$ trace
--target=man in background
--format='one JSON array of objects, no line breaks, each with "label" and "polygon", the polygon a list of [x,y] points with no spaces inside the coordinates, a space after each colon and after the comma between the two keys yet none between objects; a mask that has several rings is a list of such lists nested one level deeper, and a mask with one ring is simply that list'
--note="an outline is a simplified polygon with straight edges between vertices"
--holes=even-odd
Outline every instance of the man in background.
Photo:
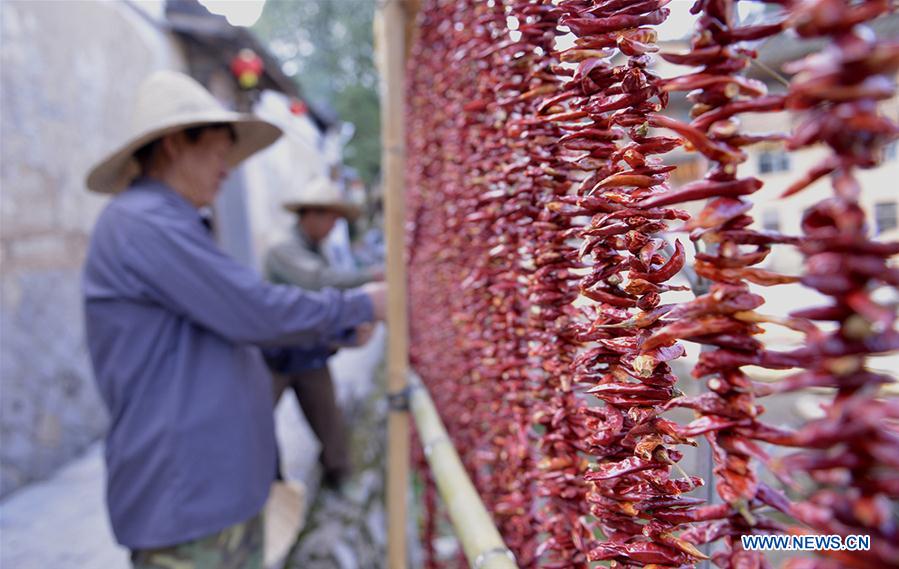
[{"label": "man in background", "polygon": [[[383,270],[377,267],[357,270],[342,269],[330,265],[321,247],[340,217],[351,222],[360,216],[359,208],[345,199],[336,185],[326,178],[318,178],[302,187],[282,205],[296,215],[296,224],[289,239],[273,247],[266,256],[265,267],[268,278],[274,283],[295,285],[308,290],[319,290],[326,287],[348,289],[383,278]],[[323,469],[323,479],[325,486],[338,488],[351,472],[351,460],[346,426],[337,403],[334,385],[327,361],[335,353],[338,346],[334,344],[324,344],[312,349],[301,348],[266,350],[266,358],[274,377],[274,399],[276,404],[287,387],[293,389],[304,415],[322,447],[319,459]],[[370,329],[364,328],[358,331],[363,335],[370,334]],[[355,338],[356,343],[363,343],[366,338]]]}]

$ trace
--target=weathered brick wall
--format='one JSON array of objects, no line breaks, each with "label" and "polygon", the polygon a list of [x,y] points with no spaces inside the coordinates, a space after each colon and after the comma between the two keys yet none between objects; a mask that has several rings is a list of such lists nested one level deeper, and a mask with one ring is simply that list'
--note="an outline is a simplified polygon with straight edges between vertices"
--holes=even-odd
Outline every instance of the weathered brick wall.
[{"label": "weathered brick wall", "polygon": [[142,78],[152,69],[185,67],[173,40],[155,26],[152,18],[127,4],[85,1],[63,2],[0,2],[0,54],[0,142],[3,151],[0,166],[0,407],[0,496],[27,482],[47,476],[103,433],[107,418],[95,388],[85,348],[80,290],[80,274],[91,227],[105,200],[84,190],[83,181],[87,168],[126,133],[132,97]]}]

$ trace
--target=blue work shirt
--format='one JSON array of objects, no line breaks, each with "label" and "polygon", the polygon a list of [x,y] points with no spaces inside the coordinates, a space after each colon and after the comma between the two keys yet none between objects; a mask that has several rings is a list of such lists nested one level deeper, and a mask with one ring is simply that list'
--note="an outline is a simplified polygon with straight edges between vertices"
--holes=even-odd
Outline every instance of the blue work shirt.
[{"label": "blue work shirt", "polygon": [[107,500],[112,527],[119,543],[132,549],[163,547],[206,536],[254,516],[262,509],[275,474],[275,444],[272,410],[272,382],[257,345],[314,345],[374,318],[370,298],[358,291],[323,290],[318,293],[269,283],[221,251],[203,225],[198,210],[178,194],[158,181],[141,179],[111,201],[100,216],[91,239],[84,274],[87,342],[100,391],[112,418],[106,442]]}]

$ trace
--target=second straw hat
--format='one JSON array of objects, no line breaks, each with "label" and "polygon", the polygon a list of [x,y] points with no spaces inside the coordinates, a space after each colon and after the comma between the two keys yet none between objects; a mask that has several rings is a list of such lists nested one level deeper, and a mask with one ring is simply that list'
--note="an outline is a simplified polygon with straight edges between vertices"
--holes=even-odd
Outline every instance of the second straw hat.
[{"label": "second straw hat", "polygon": [[346,199],[336,184],[325,176],[321,176],[309,181],[296,185],[289,196],[282,203],[284,208],[294,212],[304,208],[317,208],[333,210],[341,216],[351,221],[359,217],[361,211],[359,207]]}]

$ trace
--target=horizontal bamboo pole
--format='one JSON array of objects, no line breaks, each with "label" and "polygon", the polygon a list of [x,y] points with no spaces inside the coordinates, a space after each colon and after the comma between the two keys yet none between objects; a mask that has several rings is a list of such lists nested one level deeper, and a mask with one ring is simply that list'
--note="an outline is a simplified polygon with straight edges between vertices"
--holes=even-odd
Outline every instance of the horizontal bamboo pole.
[{"label": "horizontal bamboo pole", "polygon": [[451,521],[471,567],[475,569],[518,569],[512,552],[507,548],[472,483],[446,431],[438,413],[427,391],[418,378],[412,377],[411,382],[410,407],[428,463],[439,493],[448,511]]}]

